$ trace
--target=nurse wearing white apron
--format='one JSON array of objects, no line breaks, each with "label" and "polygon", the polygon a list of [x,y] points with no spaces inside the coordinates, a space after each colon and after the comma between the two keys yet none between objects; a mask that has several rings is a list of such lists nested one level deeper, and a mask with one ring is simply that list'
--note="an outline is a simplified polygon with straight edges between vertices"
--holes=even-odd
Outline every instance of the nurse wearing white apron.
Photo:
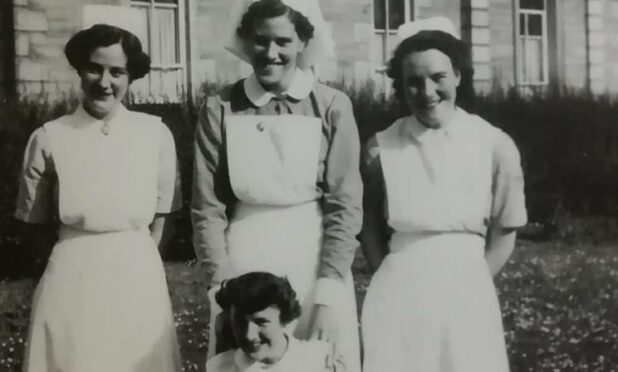
[{"label": "nurse wearing white apron", "polygon": [[363,308],[364,371],[417,372],[505,372],[509,369],[499,306],[491,276],[499,271],[513,249],[516,229],[526,223],[523,182],[518,150],[509,136],[480,118],[457,107],[455,102],[472,77],[466,65],[466,50],[448,19],[433,18],[402,26],[403,38],[388,68],[398,97],[414,114],[398,120],[369,141],[362,163],[365,190],[362,246],[369,264],[376,272],[370,283]]},{"label": "nurse wearing white apron", "polygon": [[107,25],[96,25],[75,35],[66,46],[67,58],[80,74],[84,97],[78,111],[47,123],[33,133],[26,149],[16,217],[30,224],[49,224],[56,213],[60,224],[59,235],[35,294],[24,364],[25,372],[144,372],[163,372],[180,371],[180,358],[165,274],[157,246],[163,233],[168,213],[180,207],[174,140],[169,130],[157,117],[127,110],[121,103],[130,82],[147,74],[150,60],[143,54],[137,37],[122,29]]},{"label": "nurse wearing white apron", "polygon": [[[279,1],[241,1],[235,36],[230,50],[253,66],[254,74],[226,88],[217,96],[209,98],[201,114],[196,134],[195,177],[192,210],[196,255],[205,268],[206,281],[214,288],[223,280],[251,271],[266,271],[287,277],[301,300],[304,312],[292,330],[299,339],[316,338],[332,341],[345,360],[349,371],[360,371],[357,315],[350,267],[358,244],[356,239],[361,223],[362,189],[359,168],[359,139],[350,101],[344,94],[317,82],[311,68],[329,49],[328,36],[316,1]],[[216,342],[211,320],[211,337],[209,356],[214,355]],[[211,319],[215,318],[218,310],[211,298]]]}]

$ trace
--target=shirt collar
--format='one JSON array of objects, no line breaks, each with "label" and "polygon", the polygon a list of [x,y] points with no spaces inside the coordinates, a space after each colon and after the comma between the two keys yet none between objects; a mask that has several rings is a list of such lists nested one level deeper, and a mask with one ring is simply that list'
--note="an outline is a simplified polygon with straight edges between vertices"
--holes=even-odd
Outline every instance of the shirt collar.
[{"label": "shirt collar", "polygon": [[[297,68],[294,73],[288,90],[283,94],[296,100],[301,100],[308,97],[313,88],[316,78],[312,71],[308,70],[302,70]],[[267,104],[272,98],[276,97],[275,94],[264,89],[258,81],[256,76],[253,73],[251,76],[244,80],[243,85],[245,93],[249,100],[257,107],[261,107]]]},{"label": "shirt collar", "polygon": [[456,136],[462,126],[462,122],[466,120],[468,116],[464,109],[456,107],[454,115],[452,117],[449,121],[439,128],[430,128],[422,124],[414,115],[410,115],[407,119],[402,128],[408,136],[420,143],[425,143],[430,138],[438,136],[449,138]]},{"label": "shirt collar", "polygon": [[[239,347],[234,353],[234,363],[240,372],[276,371],[280,369],[278,368],[287,364],[289,359],[292,358],[296,351],[299,341],[293,337],[288,335],[288,345],[285,353],[281,359],[277,363],[270,365],[252,360],[246,356],[246,355]],[[288,369],[282,368],[282,372]]]},{"label": "shirt collar", "polygon": [[[73,114],[78,122],[86,123],[99,122],[103,122],[103,120],[95,118],[88,113],[85,109],[82,102],[80,103],[77,109]],[[109,117],[106,121],[111,124],[116,121],[116,119],[124,116],[128,111],[123,104],[119,104],[118,107],[111,117]]]}]

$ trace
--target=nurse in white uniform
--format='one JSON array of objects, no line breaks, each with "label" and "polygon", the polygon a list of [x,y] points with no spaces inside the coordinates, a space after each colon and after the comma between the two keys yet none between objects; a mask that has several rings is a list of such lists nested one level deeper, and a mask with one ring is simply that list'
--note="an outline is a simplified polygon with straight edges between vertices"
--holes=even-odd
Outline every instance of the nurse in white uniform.
[{"label": "nurse in white uniform", "polygon": [[[138,38],[126,30],[106,24],[97,24],[72,36],[66,46],[64,54],[80,76],[83,100],[75,112],[44,124],[32,134],[25,154],[16,217],[32,225],[51,224],[56,218],[59,222],[59,235],[35,294],[24,364],[24,372],[144,372],[180,372],[180,357],[165,274],[157,246],[162,243],[169,213],[181,207],[174,140],[167,126],[157,117],[128,110],[122,103],[131,82],[149,72],[150,60],[143,52]],[[123,20],[127,9],[123,9],[109,21]]]},{"label": "nurse in white uniform", "polygon": [[457,372],[505,372],[509,370],[499,306],[492,280],[511,254],[515,241],[516,229],[526,223],[523,179],[518,150],[509,136],[479,117],[457,106],[471,84],[472,71],[467,47],[460,40],[452,23],[446,18],[436,17],[403,25],[399,32],[402,40],[390,62],[388,74],[392,79],[397,98],[409,109],[411,115],[399,119],[368,142],[362,163],[365,188],[362,245],[367,261],[376,272],[370,283],[363,308],[364,372],[388,371]]},{"label": "nurse in white uniform", "polygon": [[[196,132],[195,163],[192,214],[196,255],[204,267],[205,279],[215,290],[222,280],[252,271],[264,271],[287,277],[301,300],[302,314],[293,330],[295,337],[302,339],[313,338],[330,341],[343,356],[349,371],[360,371],[358,329],[354,291],[350,269],[358,243],[356,238],[361,226],[362,185],[359,168],[360,149],[358,133],[349,98],[341,92],[317,82],[314,72],[317,62],[333,54],[332,43],[316,0],[244,0],[239,3],[229,50],[253,67],[253,75],[225,88],[219,95],[209,98],[202,110]],[[214,355],[216,334],[212,331],[209,355]],[[211,297],[212,326],[218,309]]]}]

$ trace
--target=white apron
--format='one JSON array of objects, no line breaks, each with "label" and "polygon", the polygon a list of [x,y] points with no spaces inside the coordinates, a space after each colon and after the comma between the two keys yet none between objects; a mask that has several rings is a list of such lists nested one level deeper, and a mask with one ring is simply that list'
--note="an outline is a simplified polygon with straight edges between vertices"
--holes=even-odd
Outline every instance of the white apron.
[{"label": "white apron", "polygon": [[[308,323],[314,301],[320,252],[322,245],[322,213],[319,202],[315,200],[321,138],[322,123],[320,118],[295,115],[243,115],[228,117],[226,123],[227,151],[229,172],[232,189],[239,200],[236,205],[227,231],[227,245],[232,277],[253,271],[264,271],[287,277],[295,291],[302,306],[302,316],[291,327],[296,338],[303,339],[308,336]],[[340,320],[340,349],[349,367],[348,371],[360,371],[360,365],[357,318],[352,278],[350,273],[345,284],[345,291],[340,302],[332,305]],[[221,310],[211,297],[211,325]],[[214,332],[210,332],[209,357],[213,356],[216,343]]]},{"label": "white apron", "polygon": [[134,124],[122,122],[107,136],[102,135],[98,126],[82,127],[68,120],[45,125],[58,178],[60,230],[59,239],[54,247],[44,274],[35,292],[24,372],[168,372],[180,371],[180,358],[164,269],[157,249],[149,233],[148,224],[153,219],[157,196],[158,131],[143,127],[152,123]]},{"label": "white apron", "polygon": [[[508,364],[500,310],[492,279],[484,256],[485,240],[482,234],[492,200],[491,182],[492,143],[484,137],[481,124],[461,114],[461,121],[446,134],[442,131],[429,131],[419,140],[410,139],[411,118],[401,119],[377,136],[387,195],[388,223],[394,230],[389,246],[390,251],[372,279],[363,305],[362,326],[365,351],[364,372],[507,372]],[[468,231],[472,225],[479,231]]]}]

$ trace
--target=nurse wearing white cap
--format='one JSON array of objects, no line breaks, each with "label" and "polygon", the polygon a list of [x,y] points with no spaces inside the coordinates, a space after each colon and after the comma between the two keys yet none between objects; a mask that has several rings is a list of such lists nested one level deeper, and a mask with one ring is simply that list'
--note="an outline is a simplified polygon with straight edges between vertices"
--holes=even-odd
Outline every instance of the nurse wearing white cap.
[{"label": "nurse wearing white cap", "polygon": [[157,117],[128,110],[123,104],[131,82],[146,75],[150,68],[150,59],[143,51],[139,40],[132,32],[109,24],[128,23],[129,28],[139,23],[140,17],[129,17],[130,9],[106,7],[97,9],[96,16],[85,14],[86,28],[72,36],[65,48],[65,55],[80,77],[83,97],[77,111],[44,124],[32,134],[25,153],[16,217],[30,226],[59,223],[58,238],[34,297],[24,368],[24,372],[144,372],[180,372],[181,364],[172,311],[163,267],[157,246],[161,246],[168,214],[181,207],[174,140],[167,126]]},{"label": "nurse wearing white cap", "polygon": [[369,264],[376,272],[369,286],[363,309],[364,372],[388,371],[457,372],[504,372],[509,370],[499,305],[492,280],[507,260],[514,246],[516,229],[526,224],[523,179],[518,150],[508,135],[479,117],[468,113],[460,106],[471,94],[472,71],[468,48],[460,41],[456,29],[447,18],[436,17],[403,25],[399,31],[401,41],[389,65],[388,75],[392,78],[396,97],[409,109],[410,115],[399,119],[368,142],[361,165],[365,187],[362,247]]},{"label": "nurse wearing white cap", "polygon": [[[349,371],[360,371],[357,316],[350,268],[358,243],[356,238],[361,226],[362,187],[359,169],[360,146],[357,128],[349,98],[343,93],[318,82],[313,72],[321,61],[333,55],[333,44],[316,0],[244,0],[239,3],[228,49],[253,67],[253,75],[225,88],[219,95],[209,98],[200,115],[195,142],[195,166],[192,211],[196,255],[205,269],[205,280],[212,286],[211,297],[221,281],[251,271],[264,271],[287,277],[301,300],[303,308],[300,320],[289,328],[300,339],[314,338],[331,341],[337,353],[342,354]],[[215,352],[215,333],[211,332],[210,356]],[[217,314],[216,303],[211,300],[213,318]]]}]

